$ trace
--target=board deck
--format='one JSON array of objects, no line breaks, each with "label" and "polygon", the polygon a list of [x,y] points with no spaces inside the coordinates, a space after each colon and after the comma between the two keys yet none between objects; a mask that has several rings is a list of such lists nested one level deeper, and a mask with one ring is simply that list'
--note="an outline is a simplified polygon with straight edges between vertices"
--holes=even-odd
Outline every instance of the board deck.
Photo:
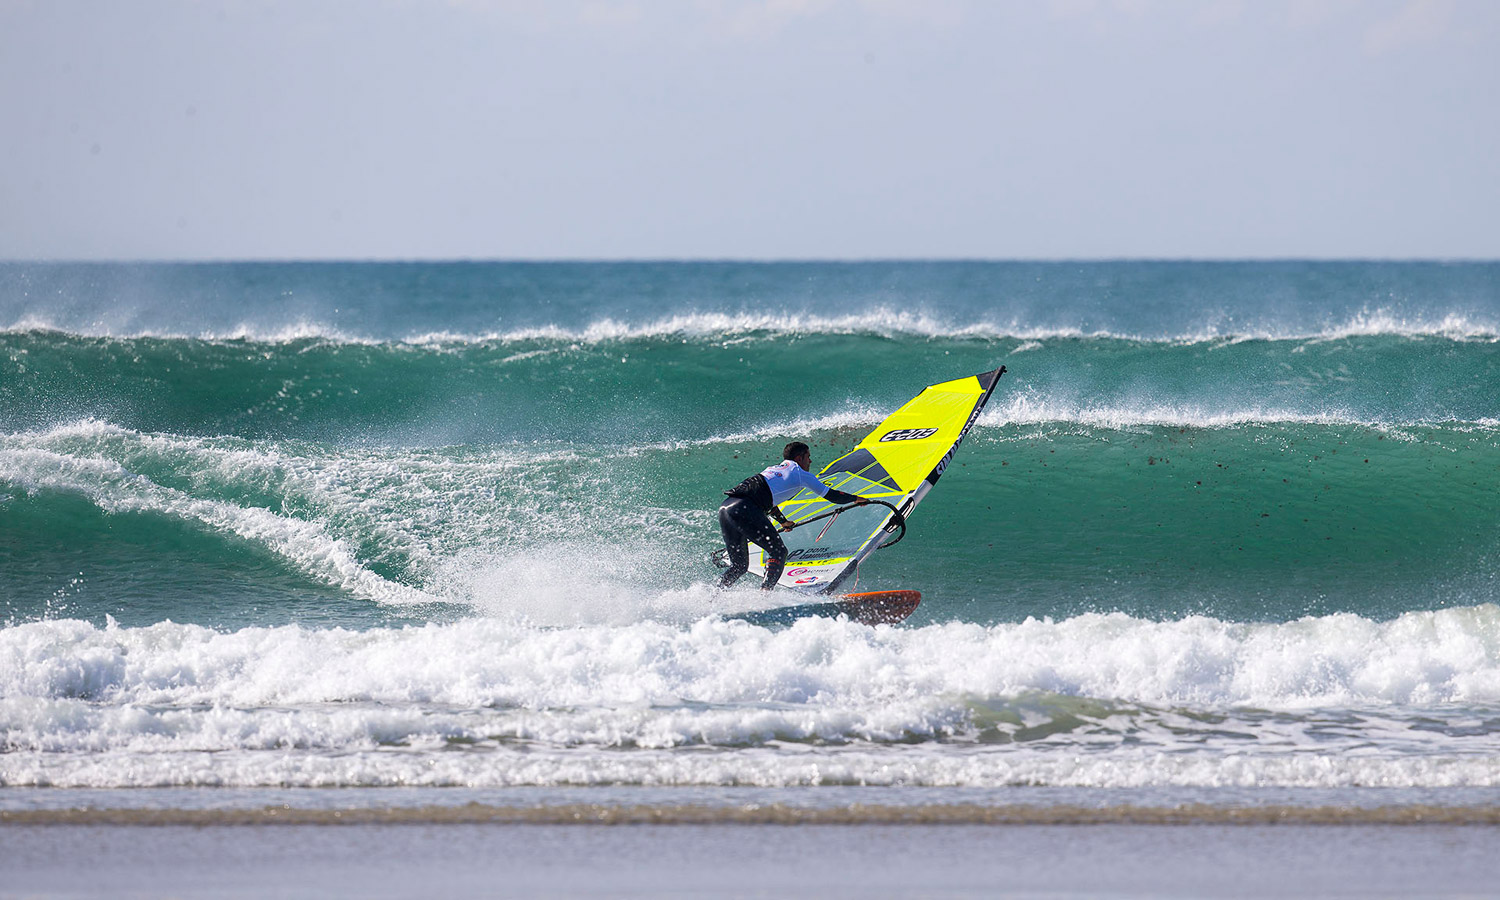
[{"label": "board deck", "polygon": [[915,611],[921,600],[920,592],[912,590],[891,590],[848,594],[828,602],[798,604],[734,615],[727,618],[763,627],[789,625],[800,619],[816,617],[835,618],[844,617],[865,625],[894,624],[903,621]]}]

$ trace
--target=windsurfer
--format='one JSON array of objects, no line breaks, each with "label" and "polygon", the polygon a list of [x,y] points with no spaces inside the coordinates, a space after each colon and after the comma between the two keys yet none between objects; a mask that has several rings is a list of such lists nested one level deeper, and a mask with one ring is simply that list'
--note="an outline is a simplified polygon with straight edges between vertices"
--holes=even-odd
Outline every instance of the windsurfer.
[{"label": "windsurfer", "polygon": [[782,462],[748,478],[725,493],[729,498],[720,506],[719,519],[730,565],[719,582],[719,588],[727,588],[748,572],[749,556],[747,542],[753,542],[767,553],[765,580],[761,589],[769,591],[775,587],[785,566],[787,550],[770,519],[774,517],[785,532],[796,526],[782,514],[778,506],[805,488],[835,504],[863,504],[869,502],[858,496],[827,487],[812,473],[810,448],[804,442],[791,442],[785,446]]}]

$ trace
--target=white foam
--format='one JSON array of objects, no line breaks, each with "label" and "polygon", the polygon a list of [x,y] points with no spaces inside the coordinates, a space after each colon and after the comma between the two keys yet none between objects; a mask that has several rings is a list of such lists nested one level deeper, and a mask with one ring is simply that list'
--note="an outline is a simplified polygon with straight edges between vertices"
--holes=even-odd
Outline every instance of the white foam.
[{"label": "white foam", "polygon": [[[1048,395],[1025,387],[994,397],[974,425],[978,429],[999,429],[1018,426],[1053,426],[1122,431],[1159,427],[1206,429],[1228,429],[1246,426],[1285,426],[1362,427],[1400,438],[1405,429],[1440,427],[1460,432],[1488,432],[1500,429],[1500,419],[1484,418],[1468,421],[1438,417],[1397,421],[1383,421],[1335,409],[1317,412],[1269,406],[1224,404],[1220,409],[1192,403],[1150,401],[1099,403]],[[626,455],[696,446],[765,442],[823,432],[848,431],[856,440],[885,418],[891,410],[859,405],[836,413],[775,420],[749,429],[714,435],[703,439],[645,444],[620,450]]]},{"label": "white foam", "polygon": [[1038,391],[1029,387],[1020,387],[993,398],[975,425],[982,428],[1002,428],[1008,426],[1066,426],[1123,431],[1157,427],[1182,427],[1198,429],[1230,429],[1245,426],[1284,426],[1357,427],[1371,429],[1400,439],[1408,429],[1440,428],[1467,433],[1493,431],[1500,427],[1500,419],[1482,417],[1471,421],[1438,416],[1402,418],[1398,420],[1376,419],[1333,406],[1319,411],[1243,403],[1231,398],[1219,406],[1182,402],[1163,402],[1149,399],[1100,402]]},{"label": "white foam", "polygon": [[0,631],[0,783],[111,786],[159,784],[792,784],[825,783],[1118,786],[1173,785],[1500,785],[1500,731],[1482,723],[1500,699],[1500,606],[1408,613],[1387,623],[1344,614],[1280,624],[1229,623],[1201,616],[1161,623],[1115,614],[987,626],[953,623],[917,628],[870,628],[840,621],[810,620],[780,632],[709,618],[682,627],[661,622],[540,628],[510,617],[362,632],[281,627],[224,632],[167,622],[143,628],[95,627],[76,621],[35,622]]},{"label": "white foam", "polygon": [[263,749],[69,752],[17,750],[0,757],[0,781],[7,785],[78,788],[217,787],[488,787],[629,785],[790,787],[838,785],[987,788],[1018,786],[1097,788],[1195,787],[1200,788],[1467,788],[1500,786],[1500,759],[1490,756],[1444,753],[1399,757],[1322,753],[1267,755],[1197,752],[1189,750],[1054,753],[1011,747],[935,752],[928,748],[785,747],[714,752],[649,749],[595,751],[530,744],[523,748],[474,746],[437,748],[416,742],[400,748],[365,746],[322,755],[302,751],[296,744],[269,742]]},{"label": "white foam", "polygon": [[775,421],[744,430],[715,435],[698,441],[646,446],[642,449],[673,449],[679,446],[748,443],[760,444],[770,440],[805,436],[814,432],[847,430],[862,432],[855,436],[856,441],[864,432],[881,421],[891,412],[871,406],[857,406],[833,413],[811,416],[803,416]]},{"label": "white foam", "polygon": [[1028,389],[1022,389],[1007,394],[987,407],[977,424],[981,426],[1071,424],[1111,430],[1127,430],[1146,427],[1186,427],[1210,429],[1259,424],[1266,425],[1294,424],[1328,426],[1353,425],[1376,428],[1389,425],[1339,411],[1310,412],[1285,408],[1229,405],[1217,409],[1189,403],[1135,402],[1095,403],[1050,396]]},{"label": "white foam", "polygon": [[576,328],[555,325],[471,334],[448,332],[434,332],[408,336],[405,342],[421,345],[534,341],[569,342],[591,344],[662,338],[723,339],[735,344],[749,337],[793,334],[907,336],[934,338],[968,338],[991,339],[1004,337],[1047,338],[1084,336],[1084,332],[1073,328],[1034,328],[1012,324],[1009,328],[986,320],[966,323],[925,312],[874,306],[866,310],[840,315],[787,312],[699,312],[681,313],[639,322],[628,322],[606,317]]},{"label": "white foam", "polygon": [[13,334],[38,333],[77,337],[125,340],[150,339],[173,340],[238,341],[272,344],[283,344],[307,341],[323,341],[336,344],[378,345],[389,342],[312,320],[302,319],[277,324],[263,325],[245,321],[224,329],[183,330],[155,327],[118,327],[101,322],[85,323],[70,322],[65,324],[45,316],[28,314],[1,328],[0,333]]},{"label": "white foam", "polygon": [[1500,340],[1500,326],[1493,321],[1476,320],[1467,315],[1453,312],[1427,316],[1406,316],[1383,309],[1359,311],[1346,322],[1307,336],[1326,340],[1366,336],[1441,337],[1457,341],[1473,340],[1491,342]]}]

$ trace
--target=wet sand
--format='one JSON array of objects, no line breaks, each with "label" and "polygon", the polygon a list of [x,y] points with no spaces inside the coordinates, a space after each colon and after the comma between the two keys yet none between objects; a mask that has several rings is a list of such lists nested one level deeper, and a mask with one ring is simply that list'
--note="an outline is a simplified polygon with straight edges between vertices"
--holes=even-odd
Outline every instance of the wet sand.
[{"label": "wet sand", "polygon": [[473,895],[491,897],[995,897],[1492,897],[1500,886],[1500,828],[1476,824],[926,824],[600,824],[445,823],[411,818],[400,824],[65,824],[55,817],[50,825],[12,819],[0,826],[0,897],[413,897]]}]

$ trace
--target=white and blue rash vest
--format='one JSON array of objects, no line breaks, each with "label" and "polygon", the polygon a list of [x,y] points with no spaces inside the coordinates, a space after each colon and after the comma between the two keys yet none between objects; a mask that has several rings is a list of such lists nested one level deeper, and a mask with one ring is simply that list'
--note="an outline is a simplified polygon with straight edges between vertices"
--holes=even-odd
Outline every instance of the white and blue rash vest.
[{"label": "white and blue rash vest", "polygon": [[773,505],[777,506],[796,495],[804,487],[821,497],[827,494],[829,490],[817,477],[804,469],[795,460],[785,460],[778,464],[764,469],[760,474],[770,489]]},{"label": "white and blue rash vest", "polygon": [[728,496],[748,499],[767,512],[793,497],[804,488],[835,503],[850,503],[860,500],[857,496],[831,489],[793,460],[786,460],[746,479],[735,487],[725,492]]}]

